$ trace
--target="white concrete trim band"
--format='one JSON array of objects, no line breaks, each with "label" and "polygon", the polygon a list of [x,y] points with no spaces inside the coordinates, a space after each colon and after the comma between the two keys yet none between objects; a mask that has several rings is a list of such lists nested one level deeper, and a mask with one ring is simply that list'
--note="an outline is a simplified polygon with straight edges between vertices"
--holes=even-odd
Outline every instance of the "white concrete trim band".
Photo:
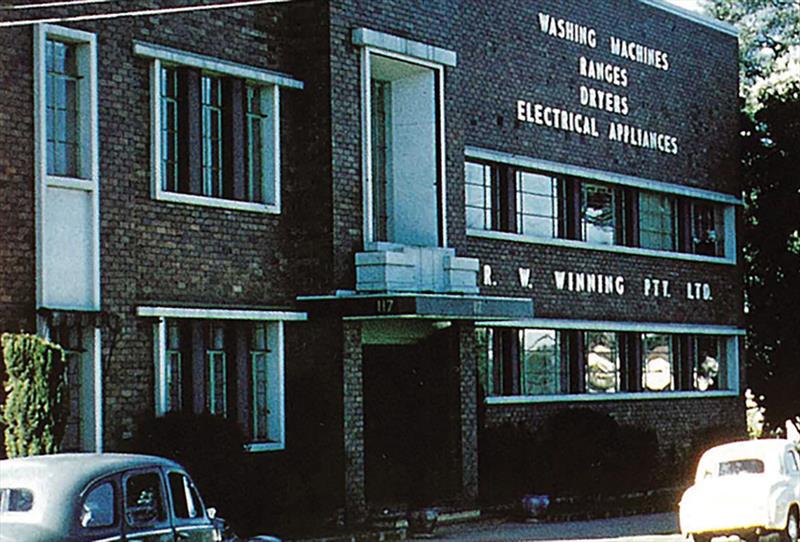
[{"label": "white concrete trim band", "polygon": [[743,198],[723,193],[632,176],[551,161],[532,158],[526,156],[470,146],[465,146],[465,154],[467,158],[490,161],[552,173],[577,177],[637,188],[652,191],[677,195],[732,205],[743,205]]},{"label": "white concrete trim band", "polygon": [[746,335],[746,330],[735,326],[706,324],[686,324],[647,322],[630,322],[591,320],[572,320],[541,318],[510,321],[476,321],[475,326],[492,327],[503,327],[549,329],[562,329],[592,331],[613,331],[622,332],[690,334],[728,336],[742,336]]},{"label": "white concrete trim band", "polygon": [[270,310],[244,309],[228,309],[194,308],[147,306],[139,306],[136,310],[137,316],[144,317],[171,318],[196,319],[240,320],[261,321],[307,321],[307,313],[303,312]]},{"label": "white concrete trim band", "polygon": [[374,48],[404,55],[412,58],[450,67],[455,67],[457,63],[457,55],[455,51],[412,40],[362,27],[352,30],[352,43],[357,46]]},{"label": "white concrete trim band", "polygon": [[227,76],[235,77],[266,84],[270,84],[295,89],[303,89],[304,83],[288,75],[281,73],[249,66],[160,45],[135,41],[133,51],[137,56],[204,70]]}]

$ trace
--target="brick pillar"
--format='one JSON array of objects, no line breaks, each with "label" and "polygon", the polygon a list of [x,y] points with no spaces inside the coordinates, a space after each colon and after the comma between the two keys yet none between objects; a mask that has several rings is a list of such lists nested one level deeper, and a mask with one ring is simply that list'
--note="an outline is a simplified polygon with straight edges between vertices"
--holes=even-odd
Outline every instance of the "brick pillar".
[{"label": "brick pillar", "polygon": [[349,524],[359,524],[365,522],[367,515],[365,483],[364,417],[363,361],[362,357],[361,326],[360,322],[343,322],[343,384],[344,400],[343,411],[345,466],[345,501],[346,519]]},{"label": "brick pillar", "polygon": [[465,504],[473,505],[477,503],[479,491],[478,449],[477,363],[475,335],[475,329],[473,323],[459,323],[458,328],[458,346],[459,356],[457,368],[459,377],[460,435],[461,459],[461,492]]}]

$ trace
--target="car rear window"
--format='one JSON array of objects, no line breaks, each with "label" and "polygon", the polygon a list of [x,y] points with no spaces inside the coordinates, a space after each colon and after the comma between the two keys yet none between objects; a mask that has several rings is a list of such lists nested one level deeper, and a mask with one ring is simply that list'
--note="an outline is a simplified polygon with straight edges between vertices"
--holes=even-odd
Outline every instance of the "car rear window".
[{"label": "car rear window", "polygon": [[0,488],[0,512],[23,512],[30,511],[33,506],[33,495],[32,491],[26,488]]},{"label": "car rear window", "polygon": [[722,462],[719,465],[719,476],[725,476],[743,474],[759,474],[764,472],[764,461],[757,459],[737,459],[739,460],[734,460]]}]

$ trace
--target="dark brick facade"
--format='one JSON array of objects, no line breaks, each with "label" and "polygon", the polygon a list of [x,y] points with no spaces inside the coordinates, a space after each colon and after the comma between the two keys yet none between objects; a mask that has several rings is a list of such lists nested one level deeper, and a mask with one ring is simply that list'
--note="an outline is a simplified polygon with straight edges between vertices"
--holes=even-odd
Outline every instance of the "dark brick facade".
[{"label": "dark brick facade", "polygon": [[[351,43],[352,30],[362,27],[456,51],[459,65],[444,70],[445,162],[448,246],[492,266],[497,286],[481,286],[481,295],[533,298],[536,317],[742,326],[741,267],[736,265],[688,261],[466,236],[463,187],[465,147],[470,146],[736,195],[738,190],[736,39],[635,0],[621,0],[611,8],[599,2],[444,0],[300,0],[290,4],[70,23],[65,26],[97,33],[100,172],[100,253],[102,310],[114,315],[120,327],[113,333],[104,327],[104,442],[107,450],[126,449],[141,417],[154,413],[153,320],[135,316],[140,305],[297,310],[296,297],[355,289],[354,254],[363,249],[360,49]],[[304,83],[304,89],[281,91],[282,213],[261,214],[158,201],[151,197],[150,116],[150,61],[133,54],[133,41],[153,43],[288,74]],[[313,509],[324,520],[346,508],[348,521],[362,522],[367,514],[362,323],[312,316],[308,322],[286,324],[286,450],[259,454],[254,463],[265,494],[258,497],[260,528],[290,523]],[[0,29],[0,331],[35,330],[35,239],[32,29]],[[581,55],[629,67],[630,86],[618,92],[627,95],[632,109],[625,121],[676,135],[681,150],[674,156],[516,121],[516,100],[530,100],[581,110],[576,90],[584,81],[578,76],[577,59]],[[453,433],[454,502],[469,507],[479,502],[478,439],[484,429],[509,423],[535,429],[566,402],[484,406],[478,398],[474,323],[455,324],[447,369],[457,394],[447,430]],[[716,426],[742,426],[742,401],[735,397],[602,401],[586,403],[621,422],[653,428],[664,445],[684,450],[695,434]],[[625,275],[627,295],[586,296],[555,290],[552,275],[557,269]],[[669,52],[672,67],[666,72],[608,55],[605,42],[611,34]],[[543,34],[538,28],[539,11],[598,29],[598,48],[591,49]],[[670,279],[673,297],[665,301],[641,296],[642,281],[649,276]],[[683,291],[687,282],[710,283],[713,301],[687,301]],[[128,10],[172,6],[172,1],[135,0],[125,3]],[[531,290],[519,287],[518,268],[531,267]],[[603,127],[617,116],[594,110]],[[68,14],[91,13],[92,7],[71,8]],[[66,14],[53,8],[41,15]]]}]

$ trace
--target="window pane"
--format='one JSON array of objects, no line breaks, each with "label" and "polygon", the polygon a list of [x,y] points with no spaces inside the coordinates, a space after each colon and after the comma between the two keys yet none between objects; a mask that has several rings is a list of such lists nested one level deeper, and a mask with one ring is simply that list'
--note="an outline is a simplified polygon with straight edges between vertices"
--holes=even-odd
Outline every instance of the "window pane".
[{"label": "window pane", "polygon": [[609,187],[588,183],[582,183],[581,187],[582,203],[581,221],[582,239],[587,242],[599,244],[614,244],[618,241],[616,232],[618,224],[616,213],[616,191]]},{"label": "window pane", "polygon": [[115,508],[114,487],[111,482],[105,482],[90,491],[86,497],[81,508],[80,517],[80,525],[85,528],[106,527],[115,524]]},{"label": "window pane", "polygon": [[177,69],[166,67],[161,70],[161,173],[161,186],[164,191],[179,192],[178,177],[178,83]]},{"label": "window pane", "polygon": [[489,165],[470,162],[465,162],[465,180],[467,223],[467,228],[478,229],[495,229],[499,226],[494,218],[492,169]]},{"label": "window pane", "polygon": [[711,336],[698,336],[695,340],[695,355],[693,376],[694,382],[694,389],[702,391],[723,389],[721,385],[722,371],[722,367],[721,363],[724,358],[722,354],[721,341],[719,337]]},{"label": "window pane", "polygon": [[247,189],[246,197],[249,201],[264,202],[264,185],[266,181],[264,167],[264,155],[265,151],[263,137],[268,119],[262,104],[266,98],[263,94],[261,87],[247,84],[245,93],[246,107],[246,138],[245,145],[246,159],[245,163],[246,171]]},{"label": "window pane", "polygon": [[476,333],[477,351],[480,353],[477,361],[478,369],[478,377],[483,397],[487,397],[501,394],[500,390],[496,388],[493,330],[490,328],[477,328]]},{"label": "window pane", "polygon": [[650,192],[640,192],[639,197],[640,237],[640,247],[660,250],[676,250],[676,211],[675,198],[669,195]]},{"label": "window pane", "polygon": [[388,185],[390,178],[390,159],[392,138],[390,134],[392,129],[391,108],[391,82],[372,79],[371,84],[371,144],[372,180],[373,236],[375,240],[388,240],[388,216],[387,197]]},{"label": "window pane", "polygon": [[586,384],[586,392],[591,393],[611,393],[620,391],[619,375],[620,367],[620,355],[618,334],[610,332],[585,332],[584,337]]},{"label": "window pane", "polygon": [[642,341],[644,358],[642,362],[642,381],[643,389],[647,391],[665,391],[674,389],[674,368],[671,336],[664,334],[651,334],[642,334]]},{"label": "window pane", "polygon": [[204,75],[201,79],[201,107],[202,129],[202,163],[203,195],[217,197],[223,196],[222,143],[222,80],[218,78]]},{"label": "window pane", "polygon": [[0,488],[0,512],[8,511],[9,512],[26,512],[32,510],[34,499],[33,493],[28,488]]},{"label": "window pane", "polygon": [[251,329],[250,371],[251,389],[251,438],[255,441],[264,441],[269,440],[270,402],[270,361],[268,345],[268,324],[262,323],[254,323]]},{"label": "window pane", "polygon": [[556,394],[561,392],[561,370],[559,340],[559,334],[554,330],[523,329],[519,333],[521,344],[520,391],[526,395]]},{"label": "window pane", "polygon": [[146,473],[132,476],[126,480],[125,495],[125,516],[128,523],[134,526],[159,522],[165,518],[165,510],[163,504],[159,475],[155,473]]},{"label": "window pane", "polygon": [[549,176],[523,171],[517,171],[516,179],[517,231],[522,234],[544,237],[559,237],[559,232],[563,229],[559,223],[565,218],[561,216],[560,191],[560,181]]},{"label": "window pane", "polygon": [[173,505],[173,510],[175,517],[183,519],[194,519],[202,516],[201,509],[199,502],[196,498],[193,486],[187,477],[179,473],[169,473],[168,478]]},{"label": "window pane", "polygon": [[79,159],[78,154],[80,148],[79,133],[79,105],[78,88],[79,78],[77,58],[77,46],[47,39],[46,46],[46,121],[48,152],[47,173],[55,175],[78,176]]},{"label": "window pane", "polygon": [[205,392],[206,406],[211,414],[218,414],[222,416],[227,416],[227,357],[225,349],[225,330],[223,326],[218,324],[210,324],[208,331],[208,348],[206,352],[206,388]]},{"label": "window pane", "polygon": [[724,254],[723,235],[724,230],[723,217],[723,211],[721,206],[710,203],[693,201],[690,206],[691,212],[692,251],[697,254],[713,256]]}]

